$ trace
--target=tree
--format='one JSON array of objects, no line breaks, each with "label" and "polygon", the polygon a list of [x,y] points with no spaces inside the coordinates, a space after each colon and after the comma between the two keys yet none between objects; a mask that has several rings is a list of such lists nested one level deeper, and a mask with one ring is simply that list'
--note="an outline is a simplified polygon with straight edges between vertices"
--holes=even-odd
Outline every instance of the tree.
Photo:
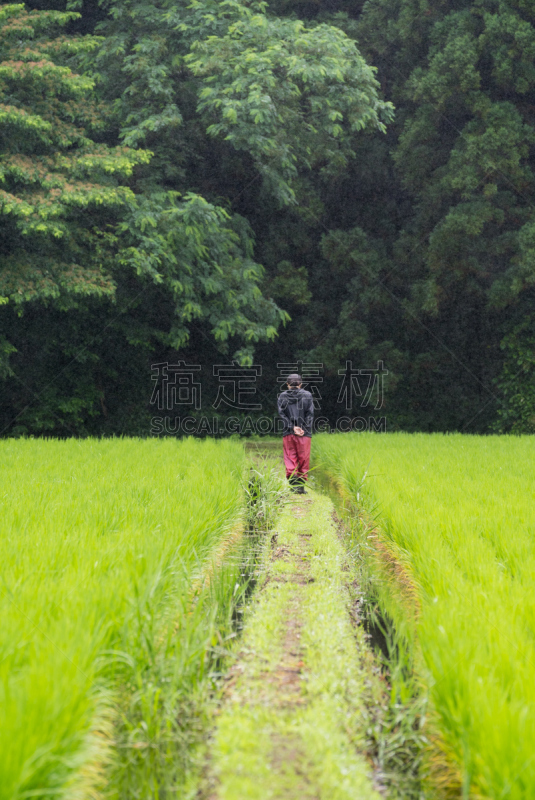
[{"label": "tree", "polygon": [[86,296],[112,296],[115,289],[114,278],[105,266],[116,239],[107,221],[117,216],[117,210],[134,200],[133,192],[119,180],[130,176],[136,164],[148,162],[149,152],[121,146],[112,148],[89,137],[103,129],[106,119],[103,108],[89,97],[93,84],[89,78],[74,73],[69,65],[81,53],[93,52],[99,43],[95,36],[77,39],[59,35],[59,29],[77,15],[52,11],[28,12],[23,5],[5,5],[0,10],[0,237],[1,244],[0,293],[3,301],[20,307],[29,302],[55,302],[68,309]]},{"label": "tree", "polygon": [[[57,429],[57,415],[65,419],[65,408],[73,408],[69,423],[79,430],[94,430],[90,417],[118,407],[117,395],[125,392],[115,364],[94,332],[103,325],[111,347],[139,365],[144,361],[144,391],[148,400],[149,357],[156,361],[189,354],[192,334],[214,340],[220,354],[250,363],[254,347],[273,338],[286,315],[275,303],[302,299],[294,286],[292,298],[286,298],[283,290],[293,265],[268,264],[267,275],[257,261],[265,241],[261,216],[281,213],[291,206],[301,215],[300,202],[313,206],[323,190],[355,160],[355,142],[364,130],[383,131],[392,114],[391,106],[380,99],[374,71],[366,65],[354,43],[338,28],[277,19],[266,13],[265,2],[161,1],[149,4],[139,0],[112,2],[106,3],[107,17],[99,26],[100,45],[79,59],[80,70],[93,75],[101,104],[114,112],[102,136],[109,147],[117,146],[116,134],[127,149],[143,148],[153,153],[149,163],[139,164],[128,182],[132,193],[112,222],[113,256],[108,267],[115,283],[114,306],[103,320],[100,306],[87,305],[67,320],[55,317],[49,341],[78,342],[58,364],[49,350],[46,370],[34,369],[36,385],[64,362],[70,388],[45,404],[57,414],[27,416],[23,391],[10,403],[26,426]],[[302,265],[298,274],[307,300],[307,269]],[[83,358],[84,381],[74,367]],[[264,294],[258,289],[264,279]]]},{"label": "tree", "polygon": [[393,107],[379,98],[377,80],[352,41],[339,29],[326,25],[319,25],[307,30],[303,22],[275,19],[245,9],[241,18],[232,25],[224,36],[210,36],[194,43],[193,52],[184,59],[195,74],[204,78],[198,108],[215,119],[207,130],[210,135],[222,135],[235,149],[249,153],[273,196],[282,204],[296,202],[292,182],[303,171],[317,171],[321,177],[328,179],[344,171],[350,159],[355,157],[354,134],[370,127],[384,132],[393,115]]},{"label": "tree", "polygon": [[[177,348],[187,342],[191,320],[201,320],[223,351],[232,343],[235,358],[249,362],[255,341],[272,338],[285,314],[257,288],[263,269],[252,259],[253,236],[245,220],[193,192],[181,194],[162,183],[134,179],[134,167],[150,163],[151,151],[113,142],[114,118],[110,104],[95,97],[95,79],[87,76],[87,65],[103,42],[96,36],[75,37],[58,35],[60,28],[79,15],[74,12],[32,11],[13,5],[2,8],[0,20],[0,87],[1,209],[2,241],[0,287],[3,309],[0,318],[2,373],[17,378],[25,391],[12,381],[9,388],[5,420],[15,415],[26,428],[56,430],[58,419],[68,419],[78,431],[84,417],[101,411],[97,374],[81,383],[73,362],[84,363],[86,369],[102,370],[105,353],[95,353],[96,331],[86,315],[97,314],[93,322],[104,327],[109,342],[126,335],[128,344],[148,350],[157,342]],[[60,327],[76,328],[70,317],[85,322],[85,335],[79,336],[77,352],[67,345],[62,358],[52,360],[68,394],[48,393],[48,414],[43,411],[41,367],[28,361],[28,352],[20,352],[21,340],[10,333],[22,330],[13,320],[14,308],[21,314],[32,303],[41,329],[49,331],[48,350],[65,341]],[[109,317],[104,322],[93,301],[96,297],[105,303]],[[139,323],[137,311],[144,304],[152,325]],[[27,408],[40,396],[42,405],[37,415]],[[73,67],[86,60],[86,75],[75,72]],[[161,316],[153,312],[163,305],[167,311]],[[52,304],[63,316],[49,313]],[[124,315],[134,315],[126,325]]]},{"label": "tree", "polygon": [[[379,357],[390,366],[388,401],[389,425],[424,430],[489,430],[499,405],[500,370],[511,351],[508,337],[519,324],[533,325],[530,307],[534,277],[532,255],[533,205],[533,14],[521,1],[465,0],[454,5],[406,0],[367,0],[363,3],[337,2],[327,5],[276,0],[273,6],[335,23],[357,39],[365,59],[377,67],[383,93],[397,104],[396,118],[384,140],[364,135],[356,144],[358,170],[349,167],[347,181],[334,181],[319,219],[325,231],[322,245],[316,244],[313,269],[319,285],[330,285],[328,299],[315,294],[294,328],[303,358],[324,360],[332,372],[348,357],[370,366]],[[517,391],[526,398],[531,392],[528,371],[516,371]],[[513,374],[507,367],[504,377],[510,382]]]}]

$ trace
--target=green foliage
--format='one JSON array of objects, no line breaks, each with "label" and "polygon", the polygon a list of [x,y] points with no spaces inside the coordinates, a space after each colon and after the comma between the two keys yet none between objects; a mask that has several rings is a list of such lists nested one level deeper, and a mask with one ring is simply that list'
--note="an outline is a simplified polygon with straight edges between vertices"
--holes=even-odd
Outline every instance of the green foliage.
[{"label": "green foliage", "polygon": [[[304,352],[325,361],[332,369],[346,358],[372,361],[380,354],[397,376],[386,392],[391,424],[425,429],[488,428],[497,412],[495,384],[504,358],[499,342],[512,326],[517,303],[524,308],[535,278],[532,242],[534,218],[533,169],[533,111],[535,32],[531,12],[519,1],[467,0],[452,4],[414,3],[410,0],[368,0],[356,12],[353,3],[337,3],[339,24],[358,40],[362,53],[377,67],[383,90],[398,106],[390,136],[391,156],[380,149],[377,139],[363,138],[353,196],[341,189],[349,210],[339,203],[334,211],[319,218],[329,231],[322,249],[329,263],[321,268],[322,281],[337,288],[327,304],[318,294],[310,306],[324,315],[330,332],[310,349],[303,336],[299,342]],[[357,260],[352,231],[357,223],[362,232]]]},{"label": "green foliage", "polygon": [[[14,323],[11,308],[26,309],[30,299],[81,312],[76,337],[100,365],[90,378],[77,429],[123,427],[114,413],[104,420],[98,383],[108,398],[124,392],[111,351],[127,353],[137,364],[135,397],[148,395],[142,375],[148,361],[187,358],[209,364],[222,356],[248,362],[261,358],[267,385],[274,386],[280,361],[320,361],[325,364],[325,411],[335,414],[338,370],[348,361],[370,368],[381,358],[389,371],[385,407],[391,428],[488,430],[505,409],[497,390],[510,346],[500,344],[521,319],[531,320],[529,299],[535,279],[533,168],[533,111],[535,31],[529,8],[519,0],[459,0],[455,6],[405,0],[244,2],[108,0],[97,11],[72,0],[70,9],[82,9],[82,19],[66,23],[99,34],[86,37],[57,36],[58,11],[30,12],[36,32],[27,41],[46,54],[46,65],[34,66],[36,82],[55,81],[58,109],[76,107],[80,119],[61,118],[86,139],[54,139],[55,122],[34,102],[26,107],[8,97],[0,111],[0,128],[15,132],[25,120],[26,163],[13,150],[14,135],[5,145],[4,190],[23,202],[5,198],[0,296],[11,300],[0,312],[0,334],[12,350],[3,350],[2,366],[33,387],[48,378],[23,346],[23,328]],[[73,318],[46,316],[48,349],[74,328]],[[0,78],[13,94],[28,78],[25,66],[17,80],[7,55]],[[28,402],[11,378],[6,416],[15,417]],[[33,189],[62,195],[32,217]],[[55,182],[74,179],[93,188],[61,193]],[[94,332],[104,325],[109,349],[93,347]],[[144,417],[143,402],[139,400],[131,419]],[[47,157],[46,175],[36,172],[39,159]],[[64,413],[56,403],[45,417]],[[37,325],[27,317],[29,339]]]},{"label": "green foliage", "polygon": [[305,266],[297,267],[287,261],[281,261],[277,266],[277,271],[269,285],[269,293],[282,305],[286,305],[290,304],[298,306],[305,306],[310,302],[312,295],[308,283],[308,273]]},{"label": "green foliage", "polygon": [[[526,259],[520,244],[534,224],[530,185],[534,182],[529,153],[535,142],[530,112],[522,98],[535,87],[535,72],[531,64],[535,50],[535,31],[515,3],[505,3],[497,10],[493,2],[464,3],[465,8],[447,13],[433,26],[426,65],[416,67],[405,83],[405,94],[419,109],[405,123],[395,158],[408,188],[417,195],[421,210],[416,221],[414,235],[429,234],[429,245],[425,258],[437,302],[442,288],[446,291],[458,282],[469,291],[484,293],[491,305],[505,305],[535,279],[532,263]],[[422,157],[431,145],[435,152],[432,159]],[[448,144],[447,149],[437,143],[440,136]],[[442,131],[444,125],[449,127],[444,138]]]},{"label": "green foliage", "polygon": [[[287,267],[272,271],[271,259],[264,261],[266,239],[255,215],[270,217],[282,205],[309,197],[310,208],[321,205],[320,192],[355,161],[355,143],[365,129],[382,131],[392,114],[391,106],[380,99],[373,69],[366,64],[353,42],[338,28],[273,18],[265,3],[223,2],[111,2],[104,3],[95,37],[54,36],[53,24],[78,25],[75,12],[80,8],[86,28],[95,15],[78,2],[69,2],[70,13],[17,11],[38,25],[40,51],[47,54],[46,67],[33,62],[35,92],[31,109],[23,108],[29,135],[24,166],[14,159],[4,168],[5,180],[22,182],[34,177],[45,197],[34,225],[27,188],[21,194],[22,202],[5,206],[7,222],[17,235],[1,265],[0,296],[9,296],[11,306],[0,314],[0,333],[5,339],[3,370],[12,369],[3,428],[17,417],[19,430],[78,431],[122,429],[124,414],[117,409],[138,404],[126,418],[142,420],[150,390],[148,358],[158,361],[189,350],[192,333],[213,344],[207,361],[230,356],[251,364],[255,345],[273,340],[281,323],[290,319],[275,303],[305,308],[310,297],[308,266],[291,275]],[[44,313],[41,305],[19,325],[12,315],[13,304],[23,309],[30,299],[54,304],[60,314]],[[118,353],[138,367],[128,390],[120,376]],[[43,108],[46,82],[54,82],[56,118]],[[283,253],[274,264],[296,262]],[[45,356],[39,361],[30,355],[39,351]]]},{"label": "green foliage", "polygon": [[[4,44],[22,30],[32,43],[22,54],[24,62],[15,62],[8,46],[0,70],[0,76],[11,104],[21,95],[20,107],[4,106],[4,142],[11,141],[10,130],[15,125],[28,131],[26,153],[17,140],[16,154],[8,151],[2,160],[0,176],[7,188],[2,195],[4,216],[15,222],[19,236],[31,240],[14,242],[3,264],[0,289],[15,302],[58,297],[62,289],[79,294],[114,294],[116,283],[110,274],[84,264],[56,263],[72,249],[92,263],[106,259],[111,270],[114,257],[120,265],[131,267],[136,274],[166,285],[176,303],[178,319],[186,321],[209,315],[215,340],[225,340],[231,335],[242,337],[246,342],[274,336],[279,315],[273,303],[261,302],[257,285],[262,269],[252,262],[250,238],[233,231],[229,215],[192,194],[181,202],[175,192],[146,193],[137,198],[130,188],[116,185],[115,174],[131,176],[135,164],[149,162],[150,152],[96,144],[89,139],[84,128],[74,126],[73,121],[101,127],[106,123],[100,107],[88,96],[95,82],[51,61],[49,53],[71,56],[94,51],[102,42],[96,38],[35,41],[35,19],[43,29],[47,23],[65,24],[75,15],[43,12],[29,14],[20,7],[13,7],[11,22],[3,27]],[[179,323],[167,335],[178,347],[188,338],[188,329]],[[120,216],[115,215],[116,227],[110,227],[110,210],[113,218],[115,207],[122,207]],[[80,211],[92,211],[92,229]],[[254,305],[259,324],[245,313]],[[115,252],[103,252],[113,244]],[[214,303],[205,302],[212,295]]]},{"label": "green foliage", "polygon": [[177,350],[187,343],[189,336],[188,322],[205,319],[216,342],[224,343],[234,336],[244,343],[238,356],[242,362],[252,363],[253,342],[274,339],[279,321],[287,317],[273,302],[264,298],[258,285],[263,273],[262,267],[252,260],[252,235],[245,220],[233,219],[223,208],[213,205],[197,194],[186,194],[183,200],[176,192],[143,194],[132,207],[130,216],[118,227],[123,245],[118,257],[119,263],[140,275],[149,275],[155,283],[163,283],[175,303],[175,318],[169,331],[160,333],[159,338]]},{"label": "green foliage", "polygon": [[503,403],[498,412],[498,420],[495,424],[495,430],[500,432],[535,433],[535,335],[531,315],[513,327],[502,340],[501,346],[505,353],[505,359],[498,383],[498,387],[501,391],[503,398]]},{"label": "green foliage", "polygon": [[352,134],[367,127],[374,127],[385,132],[385,123],[392,119],[392,105],[381,101],[377,95],[378,83],[353,42],[338,29],[324,24],[308,30],[301,21],[280,20],[248,12],[221,37],[211,36],[194,44],[192,54],[185,58],[194,74],[205,78],[200,94],[199,111],[208,113],[217,120],[208,127],[208,133],[215,136],[222,135],[237,149],[250,153],[269,190],[283,204],[296,202],[292,182],[300,170],[317,170],[327,178],[344,170],[350,157],[355,157]]},{"label": "green foliage", "polygon": [[109,220],[134,196],[129,187],[119,185],[118,179],[130,176],[136,164],[146,163],[151,155],[146,151],[100,144],[90,137],[105,125],[105,110],[90,96],[94,83],[90,78],[73,72],[71,66],[79,54],[93,51],[100,45],[96,37],[71,38],[59,34],[58,29],[68,24],[77,14],[50,11],[28,12],[23,5],[4,5],[0,11],[0,212],[1,248],[0,293],[17,305],[29,302],[58,300],[65,305],[83,297],[113,295],[115,283],[105,260],[110,243],[107,233]]}]

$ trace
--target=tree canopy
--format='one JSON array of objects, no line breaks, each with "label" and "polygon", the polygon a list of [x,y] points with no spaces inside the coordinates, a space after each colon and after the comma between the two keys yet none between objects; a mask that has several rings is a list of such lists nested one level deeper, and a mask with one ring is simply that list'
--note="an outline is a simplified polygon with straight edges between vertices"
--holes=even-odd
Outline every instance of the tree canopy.
[{"label": "tree canopy", "polygon": [[38,0],[32,5],[0,5],[0,227],[0,362],[3,432],[144,432],[147,422],[151,363],[184,359],[209,365],[222,360],[263,364],[265,387],[275,387],[279,363],[298,360],[324,364],[323,402],[326,413],[336,414],[340,371],[348,361],[368,368],[382,360],[388,369],[384,410],[390,427],[426,430],[535,430],[535,392],[532,366],[535,230],[533,203],[534,14],[524,0],[459,0],[454,7],[418,0],[333,0],[329,2],[237,0],[107,0],[99,5]]}]

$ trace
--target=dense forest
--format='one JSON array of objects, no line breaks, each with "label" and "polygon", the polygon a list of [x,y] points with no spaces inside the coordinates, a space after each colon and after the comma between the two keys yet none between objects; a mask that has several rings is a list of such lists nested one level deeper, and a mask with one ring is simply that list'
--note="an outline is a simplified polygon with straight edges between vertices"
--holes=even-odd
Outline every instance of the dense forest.
[{"label": "dense forest", "polygon": [[[530,0],[102,0],[39,0],[0,6],[0,426],[2,435],[149,434],[159,364],[202,366],[203,404],[176,401],[172,414],[236,414],[232,403],[220,402],[220,365],[251,367],[263,413],[272,413],[284,364],[322,378],[316,387],[325,416],[385,414],[388,429],[482,432],[535,432],[535,182],[535,11]],[[380,412],[369,401],[365,387],[341,408],[341,380],[353,380],[347,366],[373,377],[378,364],[387,372]]]}]

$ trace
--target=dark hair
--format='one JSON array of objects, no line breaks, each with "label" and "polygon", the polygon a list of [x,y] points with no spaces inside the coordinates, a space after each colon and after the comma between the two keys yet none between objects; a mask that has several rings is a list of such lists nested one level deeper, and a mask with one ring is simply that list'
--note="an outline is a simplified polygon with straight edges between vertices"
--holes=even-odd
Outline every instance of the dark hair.
[{"label": "dark hair", "polygon": [[296,374],[290,374],[287,378],[287,384],[290,386],[298,386],[302,383],[302,379],[300,375]]}]

